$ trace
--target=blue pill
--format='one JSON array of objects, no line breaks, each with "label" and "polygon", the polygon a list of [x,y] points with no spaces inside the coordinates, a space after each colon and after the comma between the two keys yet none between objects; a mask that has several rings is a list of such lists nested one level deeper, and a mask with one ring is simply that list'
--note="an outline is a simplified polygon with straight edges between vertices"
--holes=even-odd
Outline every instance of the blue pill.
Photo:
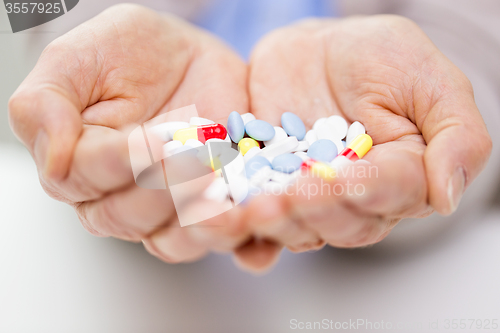
[{"label": "blue pill", "polygon": [[228,133],[230,137],[233,142],[238,143],[243,137],[245,133],[245,126],[243,120],[241,116],[238,112],[234,111],[229,114],[227,122],[227,127]]},{"label": "blue pill", "polygon": [[291,173],[297,170],[299,170],[303,162],[301,158],[294,154],[289,153],[285,154],[279,155],[273,159],[272,166],[274,170],[285,173]]},{"label": "blue pill", "polygon": [[262,168],[267,166],[271,167],[271,164],[268,159],[265,158],[261,156],[255,156],[252,158],[246,163],[245,168],[247,178],[251,178],[256,172]]},{"label": "blue pill", "polygon": [[246,124],[245,129],[247,134],[252,138],[258,141],[267,141],[272,139],[275,135],[275,130],[272,125],[265,121],[261,120],[252,120]]},{"label": "blue pill", "polygon": [[330,140],[326,139],[321,139],[314,142],[309,148],[307,153],[308,157],[318,161],[326,162],[330,162],[338,155],[338,151],[335,143]]},{"label": "blue pill", "polygon": [[306,133],[306,129],[304,124],[302,120],[296,115],[290,112],[284,112],[281,117],[281,123],[283,128],[289,136],[295,136],[299,141],[304,139]]}]

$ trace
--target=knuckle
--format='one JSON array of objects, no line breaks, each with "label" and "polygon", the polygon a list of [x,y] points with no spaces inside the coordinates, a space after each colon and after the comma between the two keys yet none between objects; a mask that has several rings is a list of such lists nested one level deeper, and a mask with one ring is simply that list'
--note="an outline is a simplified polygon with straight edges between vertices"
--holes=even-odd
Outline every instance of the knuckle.
[{"label": "knuckle", "polygon": [[132,3],[121,3],[123,4],[118,4],[110,7],[103,12],[112,16],[119,15],[126,17],[141,17],[144,15],[149,15],[152,11],[146,7],[138,4]]}]

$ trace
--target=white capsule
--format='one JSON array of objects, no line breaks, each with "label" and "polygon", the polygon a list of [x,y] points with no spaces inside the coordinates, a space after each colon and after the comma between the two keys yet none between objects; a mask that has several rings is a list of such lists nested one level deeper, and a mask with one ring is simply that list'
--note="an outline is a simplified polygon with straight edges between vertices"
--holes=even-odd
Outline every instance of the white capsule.
[{"label": "white capsule", "polygon": [[206,145],[210,143],[218,143],[227,142],[224,140],[216,138],[211,138],[213,139],[206,140],[205,146]]},{"label": "white capsule", "polygon": [[293,137],[288,137],[277,142],[271,146],[266,147],[260,151],[257,155],[262,156],[268,159],[272,164],[272,161],[276,156],[287,153],[291,153],[298,145],[298,141],[296,137],[292,136]]},{"label": "white capsule", "polygon": [[246,164],[252,157],[253,157],[257,155],[261,149],[258,147],[254,147],[247,151],[247,152],[243,157]]},{"label": "white capsule", "polygon": [[227,134],[225,139],[223,140],[226,142],[232,142],[232,140],[230,138],[229,134]]},{"label": "white capsule", "polygon": [[285,131],[282,127],[278,126],[274,126],[275,131],[275,135],[271,140],[265,141],[264,140],[264,144],[266,147],[271,145],[283,139],[288,137],[287,133]]},{"label": "white capsule", "polygon": [[336,115],[332,115],[334,116],[329,117],[326,122],[328,124],[332,127],[333,131],[335,134],[335,139],[342,140],[347,134],[348,129],[348,125],[346,121],[343,117]]},{"label": "white capsule", "polygon": [[199,126],[204,125],[215,124],[215,122],[211,120],[205,118],[197,117],[191,117],[190,120],[189,124],[192,126]]},{"label": "white capsule", "polygon": [[310,145],[308,141],[299,141],[298,144],[298,146],[292,151],[297,152],[302,152],[307,151]]},{"label": "white capsule", "polygon": [[315,130],[320,126],[325,123],[327,119],[326,117],[322,117],[322,118],[317,119],[313,125],[313,130]]},{"label": "white capsule", "polygon": [[172,122],[167,122],[156,125],[147,130],[159,137],[162,141],[167,142],[172,140],[173,136],[177,130],[190,127],[189,123],[181,121],[170,121]]},{"label": "white capsule", "polygon": [[310,145],[311,145],[316,141],[318,140],[315,130],[308,130],[306,134],[305,139],[309,144]]},{"label": "white capsule", "polygon": [[172,155],[173,155],[174,151],[179,148],[183,146],[181,141],[176,140],[172,140],[174,141],[170,141],[163,145],[163,158],[166,158]]},{"label": "white capsule", "polygon": [[256,119],[256,117],[251,113],[243,113],[245,114],[241,114],[241,118],[243,119],[244,125],[245,125],[249,122]]},{"label": "white capsule", "polygon": [[360,122],[356,121],[350,125],[350,126],[347,133],[346,143],[347,145],[351,143],[358,135],[365,134],[366,132],[365,128]]}]

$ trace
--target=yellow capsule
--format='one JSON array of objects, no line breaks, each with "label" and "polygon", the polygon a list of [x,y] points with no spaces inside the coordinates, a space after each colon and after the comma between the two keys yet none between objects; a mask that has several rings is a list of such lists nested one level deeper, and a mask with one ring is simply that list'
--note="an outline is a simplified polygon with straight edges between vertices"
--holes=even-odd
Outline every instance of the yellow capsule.
[{"label": "yellow capsule", "polygon": [[365,155],[371,148],[373,144],[372,138],[368,135],[366,134],[362,134],[358,136],[345,148],[348,148],[355,152],[356,154],[359,158],[363,158]]},{"label": "yellow capsule", "polygon": [[244,138],[239,141],[238,145],[240,153],[244,156],[250,149],[256,147],[260,147],[258,142],[253,139],[249,138]]},{"label": "yellow capsule", "polygon": [[316,162],[312,164],[311,169],[313,176],[318,176],[323,179],[326,180],[331,180],[335,178],[336,176],[336,171],[332,167],[325,163],[320,162]]},{"label": "yellow capsule", "polygon": [[187,140],[192,139],[198,140],[198,136],[197,131],[198,131],[197,127],[190,127],[186,128],[177,130],[174,134],[173,139],[182,142],[184,145]]}]

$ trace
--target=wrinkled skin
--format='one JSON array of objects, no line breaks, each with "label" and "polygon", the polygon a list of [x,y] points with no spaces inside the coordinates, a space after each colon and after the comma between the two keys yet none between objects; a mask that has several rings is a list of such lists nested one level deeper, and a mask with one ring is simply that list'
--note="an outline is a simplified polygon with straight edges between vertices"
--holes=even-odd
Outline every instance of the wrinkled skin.
[{"label": "wrinkled skin", "polygon": [[[33,70],[13,96],[9,104],[11,124],[15,132],[31,152],[37,164],[42,185],[49,195],[73,206],[86,229],[97,235],[116,237],[132,241],[143,241],[148,251],[167,262],[184,262],[198,259],[209,251],[234,252],[239,267],[256,272],[265,270],[275,263],[283,245],[296,252],[321,248],[325,243],[340,247],[356,247],[372,244],[384,238],[402,217],[425,217],[434,210],[446,215],[454,211],[464,190],[485,166],[491,150],[491,141],[475,104],[471,86],[464,74],[442,55],[419,28],[409,20],[393,16],[380,16],[339,20],[309,20],[276,31],[265,37],[256,47],[248,65],[214,37],[176,18],[161,15],[137,5],[120,5],[111,8],[50,44]],[[349,120],[362,122],[377,145],[364,157],[378,168],[377,177],[362,178],[343,175],[329,185],[361,184],[366,191],[360,196],[303,193],[299,191],[283,195],[262,195],[221,215],[191,227],[179,228],[169,191],[141,189],[135,185],[130,167],[127,144],[128,128],[148,120],[163,112],[195,103],[201,116],[223,123],[231,111],[252,112],[258,117],[279,126],[281,112],[290,111],[299,115],[309,128],[318,117],[340,114]],[[199,196],[186,203],[194,211],[212,210],[215,204]],[[318,178],[303,177],[298,183],[305,186],[321,185]]]}]

